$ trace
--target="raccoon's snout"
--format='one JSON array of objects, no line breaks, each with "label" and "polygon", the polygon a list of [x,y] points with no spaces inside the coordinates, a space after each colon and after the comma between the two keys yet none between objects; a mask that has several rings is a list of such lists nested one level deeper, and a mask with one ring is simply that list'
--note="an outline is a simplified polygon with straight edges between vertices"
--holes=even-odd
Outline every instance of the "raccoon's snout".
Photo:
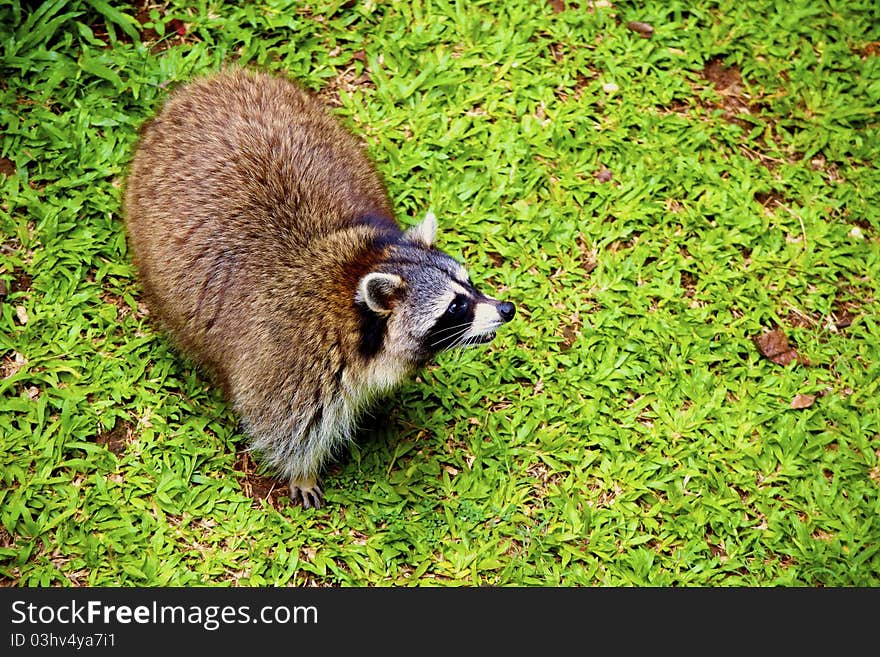
[{"label": "raccoon's snout", "polygon": [[510,302],[502,302],[498,304],[497,309],[499,315],[504,322],[508,322],[514,317],[516,309],[514,304]]},{"label": "raccoon's snout", "polygon": [[510,302],[502,302],[482,295],[482,300],[476,306],[470,327],[463,344],[486,344],[494,338],[496,330],[499,326],[510,321],[515,314],[515,305]]}]

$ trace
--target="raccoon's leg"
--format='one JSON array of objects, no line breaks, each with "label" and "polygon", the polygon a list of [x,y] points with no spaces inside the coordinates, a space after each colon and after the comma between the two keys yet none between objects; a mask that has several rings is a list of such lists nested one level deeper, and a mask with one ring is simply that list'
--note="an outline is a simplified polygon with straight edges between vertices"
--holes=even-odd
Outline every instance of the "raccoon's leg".
[{"label": "raccoon's leg", "polygon": [[318,483],[316,478],[291,478],[288,485],[290,497],[292,501],[301,503],[304,508],[314,508],[318,509],[322,508],[324,503],[323,496],[323,492]]},{"label": "raccoon's leg", "polygon": [[328,393],[323,404],[315,404],[312,408],[312,414],[299,440],[293,441],[289,456],[287,472],[291,499],[302,504],[303,508],[322,508],[324,504],[324,495],[317,476],[326,461],[330,459],[335,446],[349,439],[352,431],[354,412],[341,395],[331,397]]},{"label": "raccoon's leg", "polygon": [[303,508],[322,508],[324,503],[323,492],[318,483],[317,474],[329,454],[330,444],[326,436],[328,427],[324,413],[324,405],[317,404],[312,410],[312,414],[298,440],[294,440],[294,446],[290,454],[287,470],[289,493],[292,501],[301,503]]}]

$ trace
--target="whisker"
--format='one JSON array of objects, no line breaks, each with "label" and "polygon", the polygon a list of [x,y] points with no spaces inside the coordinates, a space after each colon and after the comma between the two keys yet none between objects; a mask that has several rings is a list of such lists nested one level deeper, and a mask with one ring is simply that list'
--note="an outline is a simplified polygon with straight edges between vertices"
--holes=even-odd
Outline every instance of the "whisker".
[{"label": "whisker", "polygon": [[463,346],[468,338],[466,335],[466,332],[459,335],[450,347],[450,349],[455,349]]},{"label": "whisker", "polygon": [[[453,336],[452,342],[444,349],[451,349],[455,347],[459,340],[464,334],[463,332],[462,335]],[[436,347],[440,346],[440,344],[444,342],[444,339],[440,339],[432,344],[432,347]]]},{"label": "whisker", "polygon": [[445,333],[450,333],[460,329],[463,327],[470,327],[470,321],[458,324],[438,330],[435,335],[441,335]]},{"label": "whisker", "polygon": [[470,326],[470,323],[457,327],[460,332],[441,337],[433,342],[431,346],[436,346],[447,340],[452,340],[450,348],[455,347],[466,334]]}]

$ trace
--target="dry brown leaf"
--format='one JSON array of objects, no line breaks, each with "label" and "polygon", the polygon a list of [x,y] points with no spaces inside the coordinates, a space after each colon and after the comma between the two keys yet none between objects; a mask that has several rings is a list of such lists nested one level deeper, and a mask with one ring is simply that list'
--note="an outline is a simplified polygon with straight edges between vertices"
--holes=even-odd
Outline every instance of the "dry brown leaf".
[{"label": "dry brown leaf", "polygon": [[798,393],[793,399],[790,405],[790,408],[795,409],[802,409],[812,406],[816,399],[816,396],[807,394]]},{"label": "dry brown leaf", "polygon": [[643,38],[650,38],[654,32],[654,27],[650,24],[638,21],[629,21],[626,25],[627,28],[639,34]]},{"label": "dry brown leaf", "polygon": [[760,354],[775,363],[786,366],[795,361],[801,364],[808,365],[809,361],[803,357],[793,348],[789,344],[786,336],[784,332],[780,330],[773,330],[752,338]]},{"label": "dry brown leaf", "polygon": [[862,55],[866,57],[871,56],[875,56],[880,50],[880,41],[877,41],[866,44],[862,49]]}]

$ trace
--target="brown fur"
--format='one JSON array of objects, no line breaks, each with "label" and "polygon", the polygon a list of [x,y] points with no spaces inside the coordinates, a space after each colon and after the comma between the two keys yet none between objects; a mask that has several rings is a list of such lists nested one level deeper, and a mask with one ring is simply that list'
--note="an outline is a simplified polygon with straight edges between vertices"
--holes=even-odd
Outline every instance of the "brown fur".
[{"label": "brown fur", "polygon": [[[353,305],[358,281],[385,255],[367,246],[380,228],[352,223],[363,214],[394,218],[386,190],[360,143],[341,127],[311,95],[283,78],[239,70],[225,72],[187,84],[172,95],[155,119],[145,125],[126,183],[124,210],[133,255],[147,303],[182,351],[204,366],[224,389],[251,433],[282,432],[285,408],[314,409],[326,395],[338,394],[343,373],[364,364],[358,349],[358,317]],[[315,466],[311,464],[288,472],[294,485],[315,486]],[[299,428],[321,419],[319,413],[297,420]],[[296,447],[305,455],[310,445]]]}]

